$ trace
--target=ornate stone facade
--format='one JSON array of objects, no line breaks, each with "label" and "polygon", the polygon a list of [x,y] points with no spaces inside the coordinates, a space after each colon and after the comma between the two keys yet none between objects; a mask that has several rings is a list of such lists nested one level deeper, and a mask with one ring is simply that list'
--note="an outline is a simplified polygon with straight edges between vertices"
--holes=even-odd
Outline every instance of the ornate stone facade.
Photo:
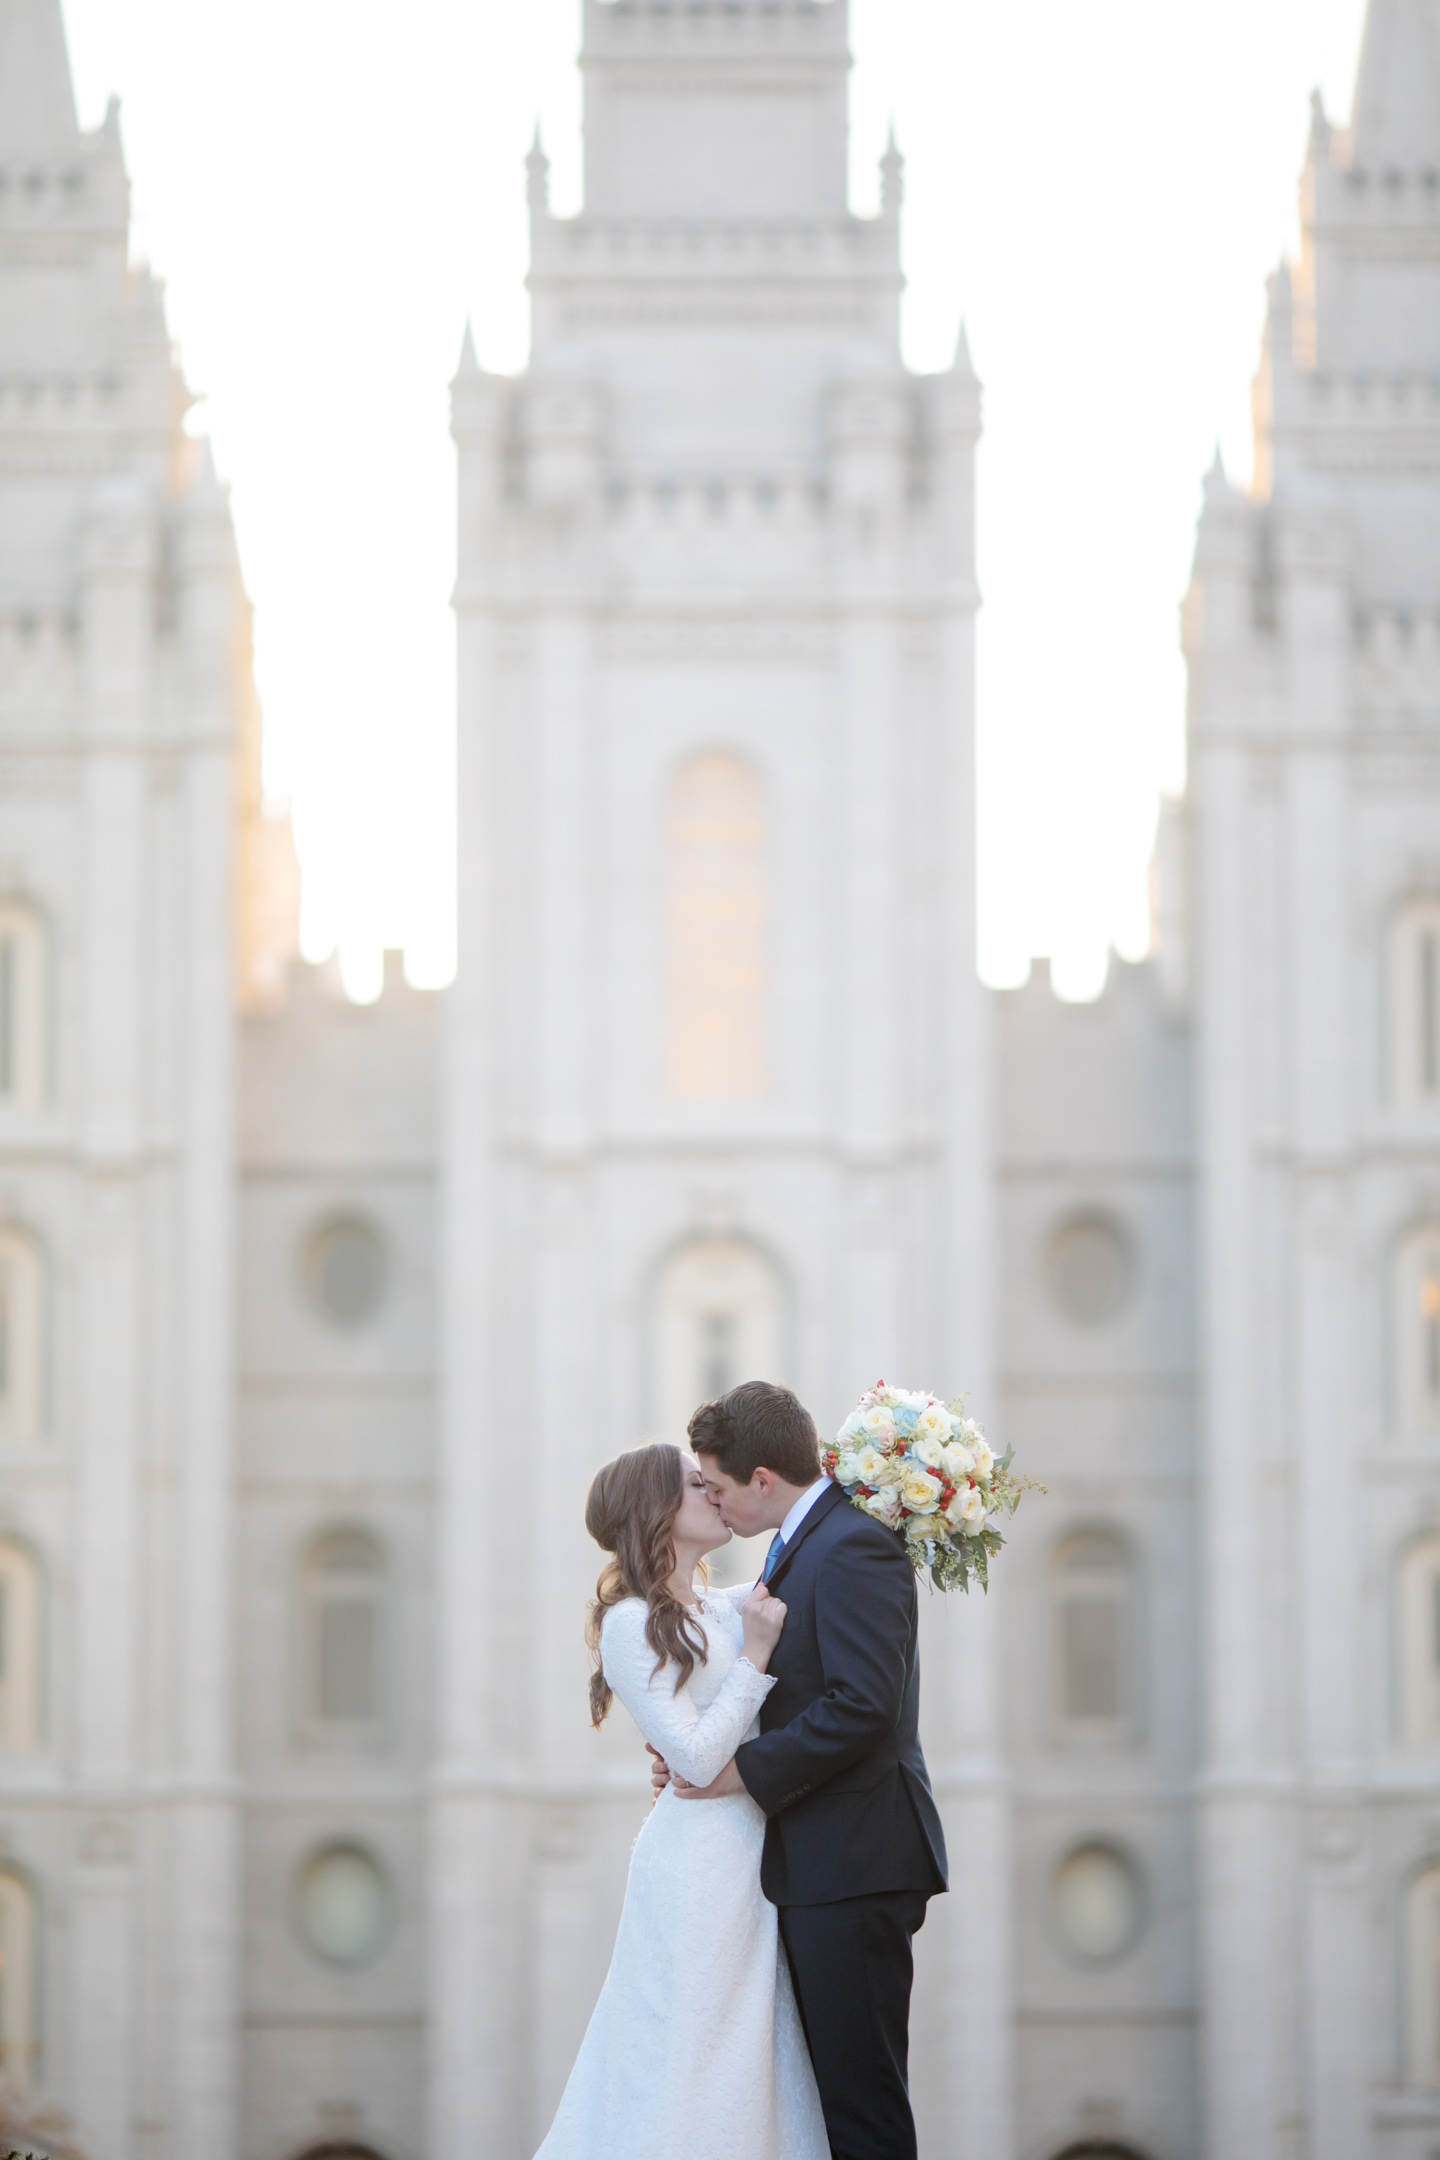
[{"label": "ornate stone facade", "polygon": [[747,1371],[792,1379],[828,1426],[876,1374],[960,1386],[1050,1492],[1025,1506],[991,1600],[924,1610],[928,1746],[957,1872],[920,1939],[914,2073],[925,2153],[971,2160],[1426,2160],[1440,2132],[1440,1075],[1440,482],[1440,31],[1432,0],[1373,0],[1352,131],[1316,118],[1302,193],[1302,254],[1272,285],[1251,495],[1211,474],[1188,604],[1192,788],[1162,822],[1155,957],[1077,1008],[1031,982],[992,996],[974,981],[973,460],[981,403],[964,344],[946,374],[917,378],[899,357],[901,160],[887,152],[876,218],[847,207],[845,0],[585,0],[585,207],[555,218],[539,144],[529,160],[534,351],[522,376],[487,376],[467,340],[452,395],[459,470],[461,972],[442,1000],[388,977],[376,1006],[349,1006],[329,971],[293,966],[293,857],[261,806],[247,620],[223,493],[188,435],[156,286],[129,265],[118,125],[77,132],[56,0],[0,0],[0,2069],[70,2117],[94,2160],[529,2160],[602,1980],[645,1779],[633,1734],[588,1731],[579,1617],[596,1565],[579,1517],[593,1466]]}]

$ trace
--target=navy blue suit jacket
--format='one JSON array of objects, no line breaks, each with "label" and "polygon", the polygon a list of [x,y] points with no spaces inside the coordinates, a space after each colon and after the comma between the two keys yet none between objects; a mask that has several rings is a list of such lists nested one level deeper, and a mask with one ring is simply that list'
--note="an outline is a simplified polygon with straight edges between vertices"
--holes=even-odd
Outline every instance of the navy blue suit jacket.
[{"label": "navy blue suit jacket", "polygon": [[822,1904],[899,1889],[935,1894],[948,1886],[943,1832],[918,1736],[917,1579],[900,1537],[854,1507],[834,1484],[813,1505],[776,1565],[769,1588],[787,1604],[787,1621],[768,1668],[777,1681],[761,1711],[761,1734],[736,1750],[739,1777],[768,1818],[762,1862],[762,1889],[776,1906]]}]

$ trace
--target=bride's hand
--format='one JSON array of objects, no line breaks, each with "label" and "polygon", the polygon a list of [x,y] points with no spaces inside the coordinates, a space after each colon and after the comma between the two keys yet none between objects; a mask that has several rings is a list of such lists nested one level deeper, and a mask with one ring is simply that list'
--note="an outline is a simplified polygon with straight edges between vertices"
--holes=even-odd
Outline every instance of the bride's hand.
[{"label": "bride's hand", "polygon": [[783,1628],[787,1613],[785,1604],[772,1596],[764,1583],[758,1581],[747,1597],[742,1608],[744,1636],[744,1653],[755,1668],[763,1674]]}]

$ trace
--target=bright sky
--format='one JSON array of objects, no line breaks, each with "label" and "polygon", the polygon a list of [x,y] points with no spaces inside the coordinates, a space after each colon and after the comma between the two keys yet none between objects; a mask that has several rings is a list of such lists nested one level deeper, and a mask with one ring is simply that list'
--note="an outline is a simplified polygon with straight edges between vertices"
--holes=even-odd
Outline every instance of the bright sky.
[{"label": "bright sky", "polygon": [[[1290,242],[1311,85],[1346,119],[1364,0],[854,0],[853,190],[857,209],[874,207],[874,171],[891,115],[908,160],[906,354],[919,369],[946,365],[962,310],[987,398],[980,471],[981,965],[993,982],[1021,978],[1031,953],[1048,953],[1066,995],[1094,994],[1110,943],[1133,956],[1147,944],[1146,874],[1158,792],[1181,781],[1183,681],[1176,638],[1202,473],[1219,438],[1232,475],[1249,475],[1248,383],[1257,357],[1266,270]],[[168,281],[170,322],[233,496],[247,581],[255,604],[270,787],[292,799],[305,876],[304,945],[313,958],[339,946],[353,993],[372,990],[381,945],[404,945],[414,980],[442,981],[452,967],[452,470],[445,397],[468,312],[486,365],[514,369],[525,360],[523,156],[538,113],[552,157],[556,208],[578,196],[577,0],[95,0],[66,0],[81,119],[94,125],[112,89],[121,95],[140,249]]]}]

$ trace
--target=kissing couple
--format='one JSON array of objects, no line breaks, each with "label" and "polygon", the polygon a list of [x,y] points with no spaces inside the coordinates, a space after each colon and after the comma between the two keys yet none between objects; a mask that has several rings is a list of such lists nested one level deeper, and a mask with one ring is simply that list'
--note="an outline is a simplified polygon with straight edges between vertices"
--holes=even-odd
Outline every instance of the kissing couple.
[{"label": "kissing couple", "polygon": [[[931,1897],[947,1888],[943,1834],[918,1737],[917,1586],[902,1537],[853,1505],[821,1468],[815,1422],[789,1389],[752,1381],[699,1408],[688,1424],[693,1456],[668,1443],[636,1448],[601,1468],[588,1492],[586,1526],[608,1555],[590,1617],[592,1723],[601,1724],[617,1694],[650,1746],[657,1800],[635,1844],[612,1963],[540,2160],[914,2160],[917,2148],[906,2074],[913,1943]],[[705,1586],[704,1555],[767,1529],[774,1533],[761,1582],[716,1592]]]}]

